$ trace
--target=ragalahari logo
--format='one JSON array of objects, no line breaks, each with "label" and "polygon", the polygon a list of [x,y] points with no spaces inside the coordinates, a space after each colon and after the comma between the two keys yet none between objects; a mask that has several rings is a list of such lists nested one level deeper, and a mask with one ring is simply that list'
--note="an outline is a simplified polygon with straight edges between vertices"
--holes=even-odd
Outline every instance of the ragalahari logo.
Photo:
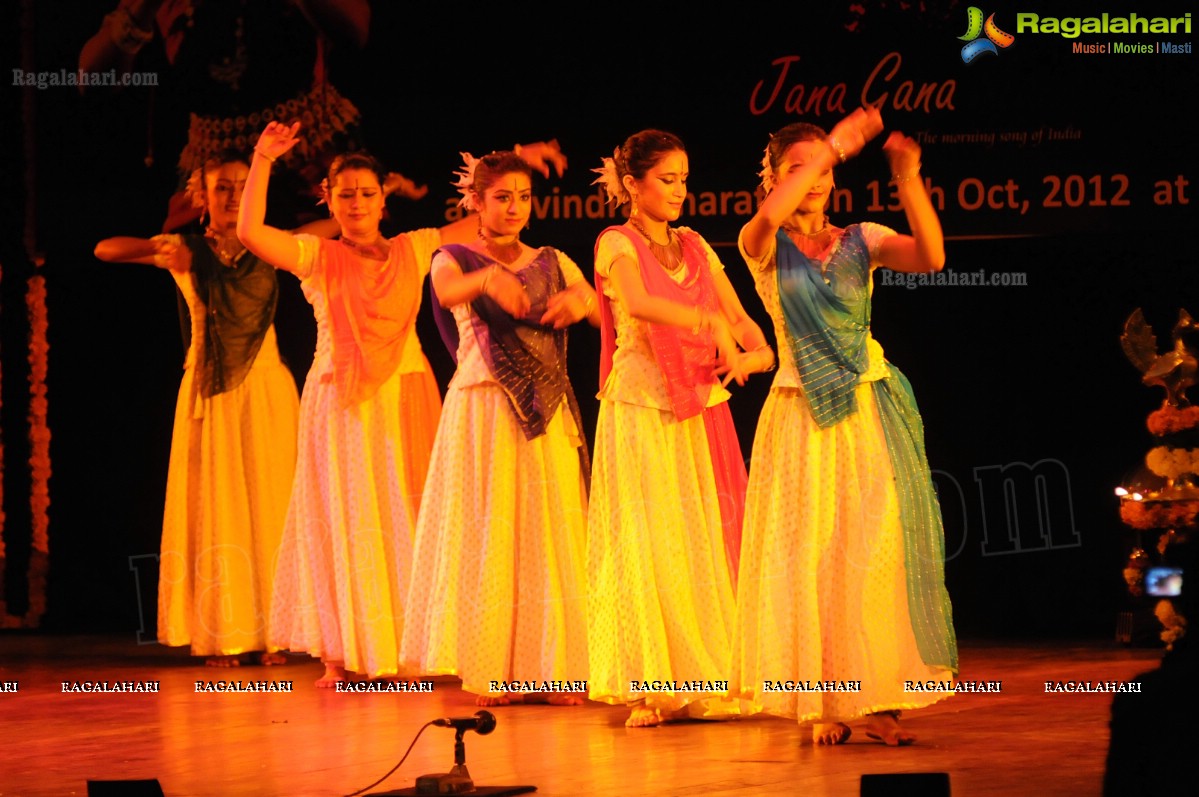
[{"label": "ragalahari logo", "polygon": [[959,40],[969,42],[962,48],[961,56],[964,63],[968,64],[984,53],[998,54],[998,48],[1008,48],[1014,41],[1014,36],[999,29],[994,22],[994,14],[986,17],[985,24],[982,10],[971,5],[967,11],[967,31]]}]

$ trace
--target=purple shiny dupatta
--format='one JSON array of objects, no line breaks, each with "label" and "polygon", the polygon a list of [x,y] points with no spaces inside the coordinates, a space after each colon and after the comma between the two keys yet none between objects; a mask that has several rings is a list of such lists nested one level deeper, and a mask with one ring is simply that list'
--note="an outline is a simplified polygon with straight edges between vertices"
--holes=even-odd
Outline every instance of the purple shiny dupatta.
[{"label": "purple shiny dupatta", "polygon": [[[531,263],[513,274],[521,281],[530,300],[530,310],[523,318],[513,318],[489,297],[481,296],[471,301],[471,323],[485,361],[493,377],[503,390],[526,438],[531,440],[545,434],[547,425],[562,402],[566,401],[580,435],[580,456],[586,481],[590,480],[590,462],[578,405],[567,375],[567,331],[554,329],[539,323],[550,297],[566,288],[555,250],[547,247],[541,249]],[[456,362],[459,342],[457,325],[451,310],[441,307],[430,279],[430,288],[435,318],[444,343]],[[447,244],[438,249],[452,256],[465,275],[494,265],[496,261],[461,244]]]}]

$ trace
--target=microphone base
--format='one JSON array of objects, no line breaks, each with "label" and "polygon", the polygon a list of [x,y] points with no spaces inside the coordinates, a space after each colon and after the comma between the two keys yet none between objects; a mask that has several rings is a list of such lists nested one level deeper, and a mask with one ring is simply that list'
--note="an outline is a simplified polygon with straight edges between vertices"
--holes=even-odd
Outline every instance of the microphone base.
[{"label": "microphone base", "polygon": [[474,791],[474,783],[467,773],[450,772],[418,776],[416,780],[415,793],[419,795],[447,795],[464,794]]}]

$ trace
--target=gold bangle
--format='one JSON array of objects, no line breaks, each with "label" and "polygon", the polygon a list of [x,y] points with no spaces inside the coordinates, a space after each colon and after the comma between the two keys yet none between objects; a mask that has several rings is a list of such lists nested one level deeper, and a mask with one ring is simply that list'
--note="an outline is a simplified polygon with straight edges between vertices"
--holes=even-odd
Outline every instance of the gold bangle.
[{"label": "gold bangle", "polygon": [[487,290],[488,284],[497,267],[494,263],[491,267],[489,267],[480,287],[480,296],[487,296]]},{"label": "gold bangle", "polygon": [[756,353],[764,350],[770,355],[771,361],[770,365],[763,372],[767,372],[775,370],[777,366],[777,359],[769,344],[764,343],[760,346],[752,350],[751,353]]},{"label": "gold bangle", "polygon": [[590,291],[584,291],[584,297],[583,297],[586,316],[590,316],[595,306],[595,301],[594,297]]},{"label": "gold bangle", "polygon": [[842,164],[846,162],[847,158],[844,150],[838,139],[833,136],[829,136],[827,142],[838,160],[838,162]]},{"label": "gold bangle", "polygon": [[276,158],[269,155],[264,152],[256,147],[254,149],[254,153],[269,161],[272,164],[276,162]]},{"label": "gold bangle", "polygon": [[698,336],[704,327],[705,315],[703,310],[699,306],[695,307],[696,313],[696,322],[692,329],[692,334]]},{"label": "gold bangle", "polygon": [[901,174],[896,173],[892,175],[891,184],[897,185],[901,185],[919,177],[921,168],[920,164],[917,164],[917,166],[905,173]]}]

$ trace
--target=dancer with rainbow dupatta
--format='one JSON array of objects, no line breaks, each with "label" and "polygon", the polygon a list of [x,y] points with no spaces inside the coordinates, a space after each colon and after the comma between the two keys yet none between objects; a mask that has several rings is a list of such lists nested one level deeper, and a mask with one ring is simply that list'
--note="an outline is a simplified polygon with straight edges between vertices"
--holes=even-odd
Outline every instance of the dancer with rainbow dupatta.
[{"label": "dancer with rainbow dupatta", "polygon": [[[943,573],[943,527],[924,449],[923,425],[906,378],[888,362],[870,332],[872,270],[880,266],[908,272],[937,271],[945,263],[942,230],[920,176],[920,149],[912,139],[893,132],[885,146],[897,192],[913,234],[908,236],[871,222],[834,228],[824,214],[833,189],[833,167],[855,154],[883,128],[877,109],[855,111],[827,135],[815,126],[796,122],[773,135],[761,173],[768,196],[740,235],[739,244],[775,326],[781,365],[759,419],[748,485],[732,689],[760,710],[813,723],[812,738],[816,744],[842,744],[851,736],[849,721],[865,717],[867,736],[893,746],[911,744],[916,737],[898,724],[898,710],[923,707],[947,696],[945,692],[907,692],[904,681],[947,680],[957,669],[957,649]],[[788,691],[765,688],[764,682],[795,680],[861,682],[858,691]]]}]

